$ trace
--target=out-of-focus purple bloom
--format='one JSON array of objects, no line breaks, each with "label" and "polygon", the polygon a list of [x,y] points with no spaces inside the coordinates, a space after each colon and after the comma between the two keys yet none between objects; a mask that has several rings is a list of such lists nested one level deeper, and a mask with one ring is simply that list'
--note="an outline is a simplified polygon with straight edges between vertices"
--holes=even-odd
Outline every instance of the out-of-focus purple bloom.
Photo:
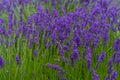
[{"label": "out-of-focus purple bloom", "polygon": [[92,80],[100,80],[100,79],[97,74],[96,74],[94,69],[90,69],[90,70],[92,74]]},{"label": "out-of-focus purple bloom", "polygon": [[66,14],[66,12],[62,7],[61,5],[60,8],[62,12],[62,16],[65,16]]},{"label": "out-of-focus purple bloom", "polygon": [[111,74],[113,70],[113,67],[112,66],[108,66],[108,74]]},{"label": "out-of-focus purple bloom", "polygon": [[109,76],[105,76],[104,79],[105,80],[109,80]]},{"label": "out-of-focus purple bloom", "polygon": [[90,70],[91,60],[91,55],[90,48],[87,48],[86,53],[87,51],[86,55],[87,53],[86,58],[87,66]]},{"label": "out-of-focus purple bloom", "polygon": [[68,46],[64,45],[63,44],[63,48],[64,50],[68,50],[70,48]]},{"label": "out-of-focus purple bloom", "polygon": [[113,60],[114,61],[115,61],[117,53],[115,51],[112,56]]},{"label": "out-of-focus purple bloom", "polygon": [[62,78],[61,80],[68,80],[66,78]]},{"label": "out-of-focus purple bloom", "polygon": [[113,56],[111,57],[109,58],[111,59],[109,59],[107,67],[108,67],[108,74],[111,74],[113,71],[112,62],[113,64],[113,58],[114,60]]},{"label": "out-of-focus purple bloom", "polygon": [[97,69],[99,67],[97,66],[101,63],[105,56],[105,52],[101,52],[103,53],[97,55],[96,57],[98,62],[96,66]]},{"label": "out-of-focus purple bloom", "polygon": [[15,57],[16,62],[19,66],[20,64],[20,59],[18,55],[18,53]]},{"label": "out-of-focus purple bloom", "polygon": [[4,65],[4,61],[2,57],[0,55],[0,67],[1,69]]},{"label": "out-of-focus purple bloom", "polygon": [[29,39],[28,46],[30,48],[33,46],[31,45],[33,41],[33,39]]},{"label": "out-of-focus purple bloom", "polygon": [[52,67],[52,64],[48,63],[45,65],[48,67]]},{"label": "out-of-focus purple bloom", "polygon": [[33,56],[36,57],[37,55],[37,51],[35,49],[33,52]]},{"label": "out-of-focus purple bloom", "polygon": [[7,48],[8,46],[8,42],[5,38],[4,40],[4,44],[6,45]]},{"label": "out-of-focus purple bloom", "polygon": [[60,71],[58,71],[58,77],[61,78],[62,76],[62,72]]},{"label": "out-of-focus purple bloom", "polygon": [[7,28],[7,32],[6,33],[8,38],[14,31],[13,24],[12,19],[13,21],[13,11],[9,11],[8,14],[8,19]]},{"label": "out-of-focus purple bloom", "polygon": [[116,79],[117,71],[113,71],[110,76],[110,80],[115,80]]},{"label": "out-of-focus purple bloom", "polygon": [[114,51],[119,51],[120,49],[120,38],[116,39],[113,43],[113,46],[112,47]]},{"label": "out-of-focus purple bloom", "polygon": [[85,5],[86,7],[91,1],[95,1],[93,0],[79,0],[80,2],[81,3]]},{"label": "out-of-focus purple bloom", "polygon": [[120,64],[120,57],[116,59],[118,60],[116,61],[118,65],[119,62]]},{"label": "out-of-focus purple bloom", "polygon": [[44,48],[45,46],[45,49],[50,47],[51,43],[52,42],[47,42],[49,43],[45,44]]},{"label": "out-of-focus purple bloom", "polygon": [[53,18],[57,18],[59,16],[57,10],[53,8],[52,10],[52,14]]},{"label": "out-of-focus purple bloom", "polygon": [[62,48],[61,47],[58,51],[58,55],[63,55],[64,53],[64,49]]},{"label": "out-of-focus purple bloom", "polygon": [[116,32],[117,28],[116,30],[116,27],[112,27],[112,31],[115,32]]},{"label": "out-of-focus purple bloom", "polygon": [[52,41],[53,43],[56,38],[56,33],[54,32],[52,32],[50,36]]},{"label": "out-of-focus purple bloom", "polygon": [[103,45],[107,45],[108,41],[108,32],[104,32],[106,33],[102,33],[103,43]]},{"label": "out-of-focus purple bloom", "polygon": [[108,66],[112,66],[113,58],[111,57],[108,62]]},{"label": "out-of-focus purple bloom", "polygon": [[61,60],[65,61],[63,62],[68,62],[68,60],[69,59],[65,58],[65,56],[61,56]]},{"label": "out-of-focus purple bloom", "polygon": [[79,56],[79,53],[77,49],[73,46],[72,54],[70,55],[71,65],[71,66],[75,66],[74,65],[75,60],[77,60]]},{"label": "out-of-focus purple bloom", "polygon": [[57,65],[53,64],[52,67],[52,69],[60,71],[62,71],[62,69]]},{"label": "out-of-focus purple bloom", "polygon": [[105,55],[105,52],[102,52],[99,57],[98,62],[100,62],[104,59]]},{"label": "out-of-focus purple bloom", "polygon": [[63,69],[57,65],[55,64],[53,64],[47,63],[46,66],[50,67],[54,70],[61,71],[63,72]]},{"label": "out-of-focus purple bloom", "polygon": [[3,21],[2,17],[1,19],[0,17],[0,25],[2,25]]},{"label": "out-of-focus purple bloom", "polygon": [[15,15],[14,17],[14,25],[18,24],[17,23],[17,20]]},{"label": "out-of-focus purple bloom", "polygon": [[52,6],[54,6],[56,2],[56,0],[52,0],[51,3]]},{"label": "out-of-focus purple bloom", "polygon": [[21,6],[20,11],[20,22],[24,21],[23,20],[23,10]]},{"label": "out-of-focus purple bloom", "polygon": [[97,38],[95,38],[93,43],[92,46],[93,50],[98,44],[100,39],[99,37]]},{"label": "out-of-focus purple bloom", "polygon": [[118,24],[118,29],[120,32],[120,21]]},{"label": "out-of-focus purple bloom", "polygon": [[0,34],[4,34],[5,32],[5,28],[4,27],[0,25]]}]

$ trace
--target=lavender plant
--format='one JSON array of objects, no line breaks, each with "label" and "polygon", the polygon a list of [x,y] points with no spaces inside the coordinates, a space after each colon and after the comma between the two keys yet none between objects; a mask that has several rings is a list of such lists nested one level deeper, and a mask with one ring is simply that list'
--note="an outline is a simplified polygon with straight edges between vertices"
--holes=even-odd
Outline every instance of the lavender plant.
[{"label": "lavender plant", "polygon": [[111,1],[101,0],[91,0],[79,1],[81,3],[76,3],[77,1],[71,0],[61,1],[61,5],[60,2],[56,0],[49,1],[47,0],[14,0],[16,1],[10,0],[2,0],[0,4],[1,4],[0,9],[0,49],[0,79],[5,80],[17,80],[15,79],[22,80],[119,80],[120,76],[119,75],[120,71],[119,66],[120,60],[119,51],[120,40],[119,35],[120,25],[119,18],[118,14],[120,9],[115,6],[110,6]]}]

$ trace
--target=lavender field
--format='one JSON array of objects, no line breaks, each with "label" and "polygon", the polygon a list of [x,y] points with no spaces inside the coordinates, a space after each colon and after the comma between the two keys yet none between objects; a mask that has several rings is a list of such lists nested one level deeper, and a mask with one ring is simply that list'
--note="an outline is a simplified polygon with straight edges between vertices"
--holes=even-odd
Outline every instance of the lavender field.
[{"label": "lavender field", "polygon": [[0,0],[0,80],[120,80],[120,11],[119,0]]}]

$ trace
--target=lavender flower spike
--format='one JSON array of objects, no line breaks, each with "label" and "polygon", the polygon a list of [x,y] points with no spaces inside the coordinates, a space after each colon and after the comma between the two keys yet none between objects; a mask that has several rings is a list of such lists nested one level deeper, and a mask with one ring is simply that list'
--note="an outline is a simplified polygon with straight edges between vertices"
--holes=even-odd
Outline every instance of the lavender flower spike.
[{"label": "lavender flower spike", "polygon": [[115,71],[113,71],[110,76],[110,80],[115,80],[116,78],[117,72]]},{"label": "lavender flower spike", "polygon": [[91,57],[90,48],[87,48],[86,53],[87,51],[86,60],[88,69],[89,67],[90,69],[91,61]]},{"label": "lavender flower spike", "polygon": [[33,53],[34,57],[36,57],[37,53],[37,51],[35,49]]},{"label": "lavender flower spike", "polygon": [[16,60],[16,62],[19,66],[20,64],[20,59],[18,55],[18,53],[15,58]]},{"label": "lavender flower spike", "polygon": [[4,61],[2,57],[0,55],[0,67],[1,69],[4,65]]}]

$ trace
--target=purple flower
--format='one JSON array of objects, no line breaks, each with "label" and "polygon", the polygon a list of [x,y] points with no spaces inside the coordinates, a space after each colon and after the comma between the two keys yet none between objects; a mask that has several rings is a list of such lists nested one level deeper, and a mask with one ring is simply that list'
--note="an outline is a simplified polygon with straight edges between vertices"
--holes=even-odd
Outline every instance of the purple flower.
[{"label": "purple flower", "polygon": [[92,80],[100,80],[97,74],[96,74],[92,76]]},{"label": "purple flower", "polygon": [[101,52],[103,53],[97,55],[96,57],[98,62],[96,66],[97,69],[99,67],[97,66],[101,63],[105,56],[105,52]]},{"label": "purple flower", "polygon": [[117,54],[115,51],[112,56],[113,60],[114,61],[115,61]]},{"label": "purple flower", "polygon": [[54,7],[56,0],[52,0],[51,3],[52,7],[53,5]]},{"label": "purple flower", "polygon": [[15,15],[14,17],[14,25],[18,24],[17,23],[17,20]]},{"label": "purple flower", "polygon": [[63,62],[68,62],[68,59],[63,56],[61,56],[61,60],[65,61]]},{"label": "purple flower", "polygon": [[0,25],[2,25],[3,21],[4,20],[0,18]]},{"label": "purple flower", "polygon": [[4,65],[4,61],[2,57],[0,55],[0,67],[1,69]]},{"label": "purple flower", "polygon": [[53,43],[56,38],[56,33],[55,32],[56,31],[52,32],[50,36],[52,41],[53,41]]},{"label": "purple flower", "polygon": [[61,78],[62,76],[62,72],[60,71],[58,71],[58,77]]},{"label": "purple flower", "polygon": [[5,32],[5,28],[2,26],[0,26],[0,34],[4,34]]},{"label": "purple flower", "polygon": [[31,45],[33,41],[33,39],[29,39],[28,46],[30,48],[33,46]]},{"label": "purple flower", "polygon": [[52,10],[52,14],[53,18],[57,18],[59,16],[57,10],[53,8]]},{"label": "purple flower", "polygon": [[116,32],[116,27],[112,27],[112,31],[115,32]]},{"label": "purple flower", "polygon": [[70,48],[68,46],[64,45],[63,44],[63,48],[64,50],[68,50]]},{"label": "purple flower", "polygon": [[18,55],[18,53],[15,58],[17,64],[20,65],[20,59]]},{"label": "purple flower", "polygon": [[105,80],[109,80],[109,76],[105,76],[104,79]]},{"label": "purple flower", "polygon": [[44,44],[45,49],[49,48],[51,44],[51,42],[46,43],[48,44]]},{"label": "purple flower", "polygon": [[62,77],[64,70],[60,67],[58,65],[54,64],[47,63],[46,66],[52,68],[52,69],[57,71],[58,72],[58,76],[61,80],[62,78]]},{"label": "purple flower", "polygon": [[113,71],[110,76],[110,80],[115,80],[116,79],[117,71]]},{"label": "purple flower", "polygon": [[93,43],[92,46],[93,50],[98,44],[100,39],[99,37],[97,38],[95,38]]},{"label": "purple flower", "polygon": [[73,46],[72,54],[70,54],[71,66],[74,66],[74,61],[78,59],[79,55],[79,54],[78,50],[74,47]]},{"label": "purple flower", "polygon": [[60,56],[64,54],[64,49],[62,48],[58,50],[58,55],[60,55]]},{"label": "purple flower", "polygon": [[106,33],[102,33],[103,43],[103,45],[107,45],[108,41],[108,32],[104,32]]},{"label": "purple flower", "polygon": [[51,67],[53,70],[62,71],[63,73],[63,69],[57,65],[56,64],[52,64],[48,63],[46,65],[47,67]]},{"label": "purple flower", "polygon": [[105,52],[103,51],[100,55],[98,61],[99,62],[101,62],[104,58],[105,56]]},{"label": "purple flower", "polygon": [[108,62],[108,66],[112,66],[113,58],[111,57]]},{"label": "purple flower", "polygon": [[118,24],[118,29],[120,32],[120,21]]},{"label": "purple flower", "polygon": [[52,69],[57,70],[61,69],[56,65],[54,63],[52,66]]},{"label": "purple flower", "polygon": [[48,67],[52,67],[52,64],[48,63],[45,65]]},{"label": "purple flower", "polygon": [[108,66],[108,74],[111,74],[113,70],[113,67],[112,66]]},{"label": "purple flower", "polygon": [[120,63],[120,57],[118,58],[117,59],[117,64]]},{"label": "purple flower", "polygon": [[89,67],[90,69],[91,61],[91,55],[90,48],[87,48],[86,53],[87,51],[86,60],[88,69]]},{"label": "purple flower", "polygon": [[100,80],[97,74],[96,74],[94,69],[90,69],[90,70],[92,74],[92,80]]},{"label": "purple flower", "polygon": [[65,16],[66,12],[65,11],[62,7],[61,5],[60,8],[62,12],[62,16]]},{"label": "purple flower", "polygon": [[36,57],[37,53],[37,51],[35,49],[33,52],[34,57]]},{"label": "purple flower", "polygon": [[4,40],[4,44],[6,45],[7,48],[8,46],[8,42],[5,38]]},{"label": "purple flower", "polygon": [[67,79],[63,77],[61,80],[67,80]]},{"label": "purple flower", "polygon": [[8,29],[6,33],[8,34],[8,36],[15,30],[11,27],[13,26],[12,20],[13,16],[13,12],[11,11],[9,11],[8,14],[8,23],[7,24],[8,28],[6,29]]},{"label": "purple flower", "polygon": [[80,40],[79,36],[73,36],[73,40],[72,41],[77,44],[78,47],[80,44]]},{"label": "purple flower", "polygon": [[112,47],[114,51],[119,51],[120,49],[120,38],[116,39],[113,43],[113,46]]},{"label": "purple flower", "polygon": [[26,4],[30,2],[30,0],[24,0],[23,3]]},{"label": "purple flower", "polygon": [[24,21],[23,20],[23,8],[21,6],[20,11],[20,22]]}]

